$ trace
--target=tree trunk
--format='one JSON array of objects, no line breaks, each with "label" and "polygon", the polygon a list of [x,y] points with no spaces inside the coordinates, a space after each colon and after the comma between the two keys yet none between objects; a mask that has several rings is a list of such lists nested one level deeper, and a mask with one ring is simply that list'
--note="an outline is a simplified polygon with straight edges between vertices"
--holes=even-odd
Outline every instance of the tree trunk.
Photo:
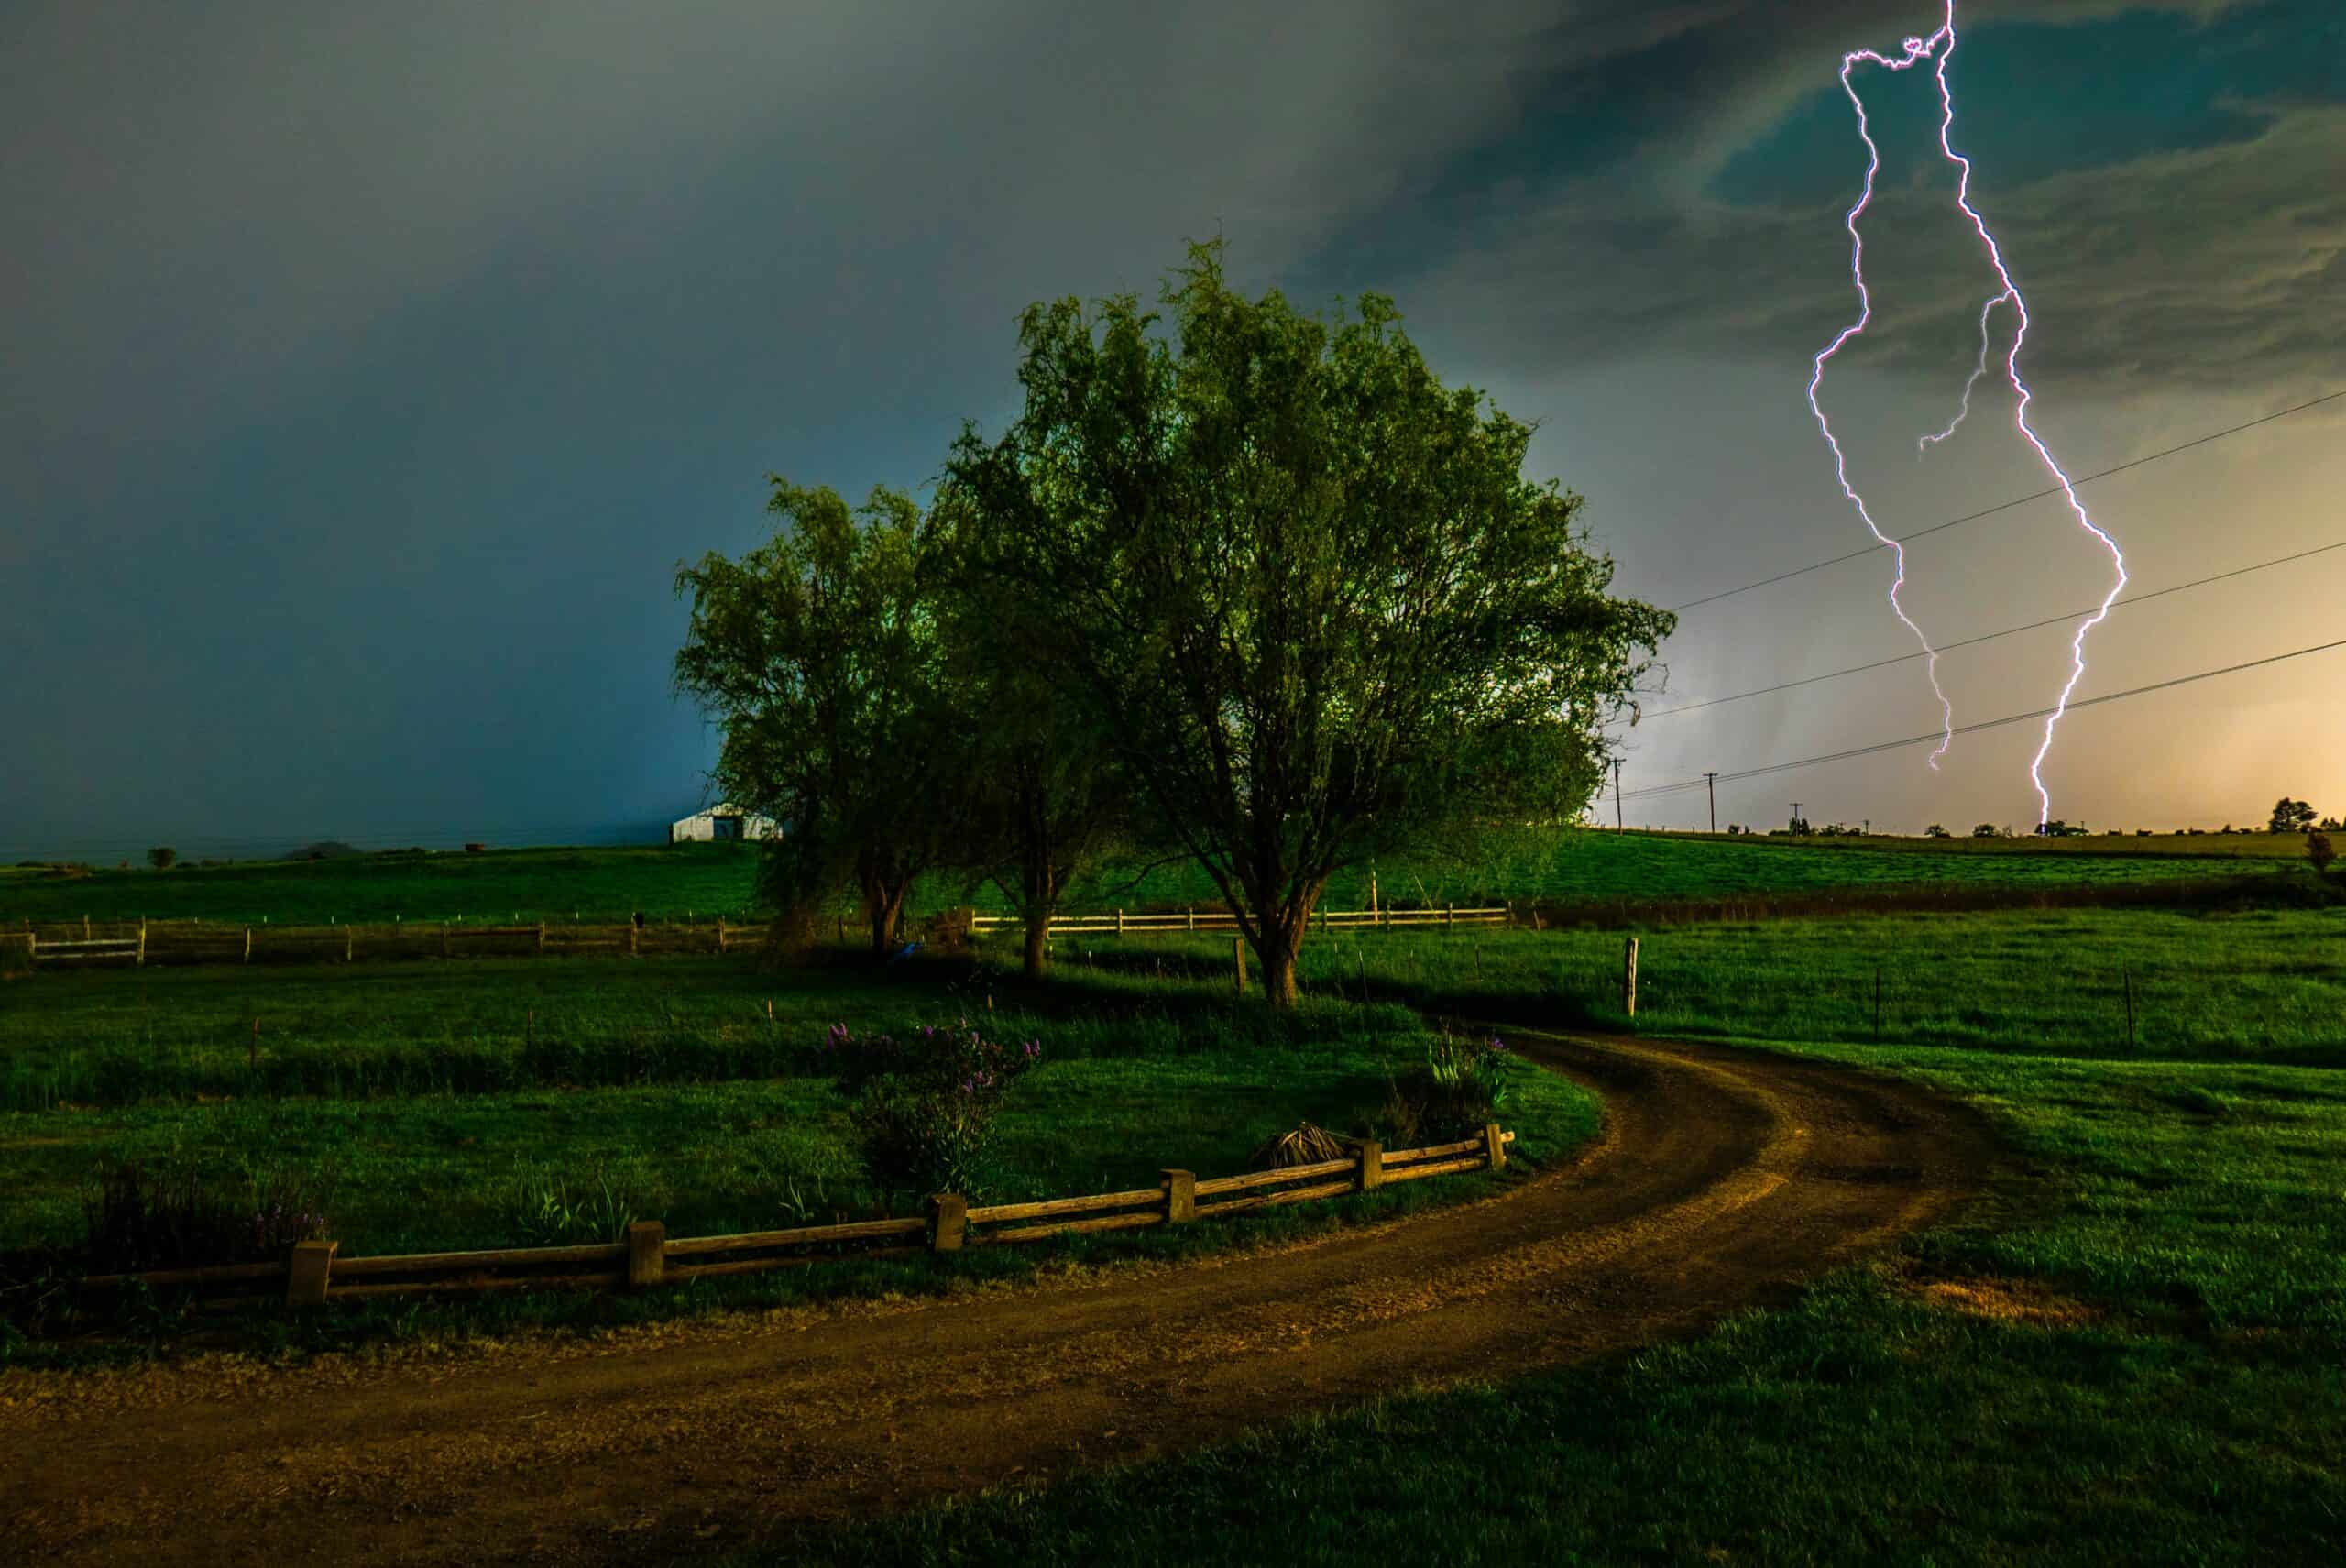
[{"label": "tree trunk", "polygon": [[864,887],[865,909],[870,927],[872,949],[875,956],[885,957],[893,952],[897,943],[899,921],[907,884],[901,883],[892,884],[877,877],[866,881]]},{"label": "tree trunk", "polygon": [[1264,990],[1267,1003],[1275,1011],[1292,1011],[1298,1006],[1299,995],[1296,979],[1297,953],[1299,933],[1283,933],[1267,927],[1263,949],[1260,954]]},{"label": "tree trunk", "polygon": [[1024,974],[1028,981],[1044,980],[1048,967],[1047,943],[1048,927],[1065,881],[1051,857],[1051,841],[1038,790],[1029,789],[1024,818],[1027,828],[1023,839],[1021,876],[1025,939]]},{"label": "tree trunk", "polygon": [[1025,922],[1025,977],[1032,981],[1045,979],[1048,967],[1047,946],[1049,914],[1047,909],[1037,910],[1030,906]]},{"label": "tree trunk", "polygon": [[1309,929],[1311,913],[1325,886],[1324,881],[1306,893],[1289,921],[1282,919],[1279,910],[1266,908],[1260,916],[1262,939],[1256,946],[1266,1003],[1275,1011],[1293,1011],[1300,1001],[1296,973],[1300,947]]}]

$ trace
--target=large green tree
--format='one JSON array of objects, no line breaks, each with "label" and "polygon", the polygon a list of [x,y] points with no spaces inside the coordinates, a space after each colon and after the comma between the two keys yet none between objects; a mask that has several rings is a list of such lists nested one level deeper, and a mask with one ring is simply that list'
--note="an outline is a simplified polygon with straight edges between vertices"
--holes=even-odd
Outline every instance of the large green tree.
[{"label": "large green tree", "polygon": [[1431,373],[1382,297],[1324,318],[1298,312],[1276,291],[1250,301],[1227,285],[1219,244],[1196,247],[1160,294],[1169,322],[1129,298],[1036,305],[1022,320],[1024,411],[995,442],[966,430],[947,467],[948,495],[987,518],[981,565],[1003,593],[1028,596],[1053,667],[1082,693],[1157,818],[1216,882],[1256,954],[1273,1007],[1295,1004],[1295,962],[1314,906],[1334,872],[1462,821],[1571,817],[1585,805],[1600,776],[1602,723],[1619,709],[1672,618],[1607,593],[1612,564],[1588,547],[1576,496],[1522,474],[1531,428]]},{"label": "large green tree", "polygon": [[1028,979],[1041,979],[1047,970],[1048,927],[1077,874],[1132,827],[1131,788],[1101,727],[1099,711],[1077,684],[1066,680],[1054,653],[1056,612],[1041,597],[988,574],[979,564],[996,553],[990,516],[965,502],[967,494],[949,490],[940,516],[937,602],[948,658],[948,701],[969,719],[957,809],[963,837],[960,861],[996,886],[1025,925],[1024,968]]},{"label": "large green tree", "polygon": [[951,766],[937,763],[959,749],[969,721],[945,699],[939,640],[927,582],[929,528],[918,503],[905,494],[880,488],[853,510],[829,488],[802,488],[775,476],[768,510],[783,520],[773,540],[737,560],[714,553],[678,571],[677,590],[692,601],[688,639],[675,659],[675,681],[723,726],[723,742],[713,783],[732,802],[776,818],[784,831],[765,844],[760,881],[785,945],[806,941],[817,911],[849,887],[860,894],[873,950],[888,950],[914,880],[951,856],[964,828],[954,818]]}]

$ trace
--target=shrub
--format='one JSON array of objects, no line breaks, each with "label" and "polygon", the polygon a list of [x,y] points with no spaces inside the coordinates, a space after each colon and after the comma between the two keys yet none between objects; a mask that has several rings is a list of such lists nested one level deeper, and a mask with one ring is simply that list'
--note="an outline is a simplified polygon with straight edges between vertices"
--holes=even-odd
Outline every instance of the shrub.
[{"label": "shrub", "polygon": [[156,870],[167,870],[178,861],[178,852],[175,848],[165,846],[149,848],[147,853],[148,863]]},{"label": "shrub", "polygon": [[993,1181],[989,1150],[994,1123],[1013,1083],[1042,1058],[1038,1040],[1014,1048],[986,1038],[964,1018],[949,1028],[926,1025],[901,1040],[889,1034],[856,1037],[844,1025],[835,1025],[823,1036],[820,1049],[848,1105],[858,1149],[871,1179],[884,1192],[952,1192],[981,1197]]},{"label": "shrub", "polygon": [[1426,1074],[1429,1091],[1420,1118],[1426,1131],[1438,1137],[1461,1137],[1498,1118],[1510,1100],[1514,1056],[1496,1036],[1478,1043],[1444,1036],[1429,1047]]},{"label": "shrub", "polygon": [[2308,855],[2317,872],[2325,873],[2336,857],[2336,851],[2329,832],[2316,830],[2307,835]]},{"label": "shrub", "polygon": [[316,1172],[282,1168],[224,1179],[184,1160],[172,1159],[157,1166],[118,1161],[102,1173],[95,1192],[85,1201],[84,1260],[94,1274],[278,1260],[297,1243],[325,1234],[332,1179]]}]

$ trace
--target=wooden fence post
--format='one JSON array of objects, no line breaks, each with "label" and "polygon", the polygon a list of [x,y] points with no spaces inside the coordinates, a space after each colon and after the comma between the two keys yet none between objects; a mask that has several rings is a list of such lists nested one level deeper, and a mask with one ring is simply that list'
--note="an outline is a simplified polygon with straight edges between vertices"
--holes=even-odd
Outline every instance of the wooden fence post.
[{"label": "wooden fence post", "polygon": [[546,923],[542,918],[537,924],[535,938],[535,950],[538,956],[543,956],[545,950],[546,932]]},{"label": "wooden fence post", "polygon": [[1445,929],[1453,928],[1455,917],[1454,904],[1445,904]]},{"label": "wooden fence post", "polygon": [[1382,1186],[1382,1144],[1376,1140],[1362,1140],[1356,1146],[1359,1166],[1358,1178],[1358,1190],[1365,1192]]},{"label": "wooden fence post", "polygon": [[1115,910],[1115,933],[1121,938],[1124,933],[1124,911],[1120,907]]},{"label": "wooden fence post", "polygon": [[85,941],[91,939],[91,922],[89,916],[86,913],[83,918],[84,935]]},{"label": "wooden fence post", "polygon": [[147,944],[148,931],[147,923],[142,916],[138,928],[135,967],[143,967]]},{"label": "wooden fence post", "polygon": [[639,956],[639,939],[640,928],[630,920],[628,926],[628,946],[630,958]]},{"label": "wooden fence post", "polygon": [[1502,1129],[1499,1124],[1494,1122],[1485,1124],[1484,1131],[1486,1158],[1489,1168],[1496,1170],[1503,1168],[1506,1163],[1506,1147]]},{"label": "wooden fence post", "polygon": [[1233,938],[1234,983],[1234,994],[1243,996],[1246,989],[1246,969],[1243,934]]},{"label": "wooden fence post", "polygon": [[718,921],[718,949],[721,957],[728,952],[728,941],[726,922],[721,914]]},{"label": "wooden fence post", "polygon": [[1188,932],[1194,933],[1196,929],[1196,914],[1194,905],[1190,905],[1186,909]]},{"label": "wooden fence post", "polygon": [[1632,937],[1626,938],[1622,989],[1623,1009],[1628,1016],[1634,1017],[1636,1013],[1638,970],[1639,938]]},{"label": "wooden fence post", "polygon": [[252,928],[247,925],[244,933],[243,962],[248,965],[251,959],[253,938]]},{"label": "wooden fence post", "polygon": [[345,927],[345,960],[346,964],[352,961],[355,955],[355,942],[354,928],[346,922]]},{"label": "wooden fence post", "polygon": [[630,1288],[641,1288],[660,1284],[664,1280],[665,1224],[659,1221],[640,1221],[629,1223],[626,1233],[628,1249],[627,1282]]},{"label": "wooden fence post", "polygon": [[1162,1183],[1167,1195],[1167,1219],[1169,1223],[1188,1223],[1195,1219],[1195,1174],[1188,1169],[1168,1169],[1162,1171]]},{"label": "wooden fence post", "polygon": [[961,1194],[936,1194],[928,1200],[931,1222],[930,1246],[933,1254],[961,1250],[966,1228],[967,1201]]},{"label": "wooden fence post", "polygon": [[323,1306],[327,1302],[331,1265],[339,1244],[331,1240],[298,1242],[292,1249],[288,1271],[286,1302],[292,1307]]}]

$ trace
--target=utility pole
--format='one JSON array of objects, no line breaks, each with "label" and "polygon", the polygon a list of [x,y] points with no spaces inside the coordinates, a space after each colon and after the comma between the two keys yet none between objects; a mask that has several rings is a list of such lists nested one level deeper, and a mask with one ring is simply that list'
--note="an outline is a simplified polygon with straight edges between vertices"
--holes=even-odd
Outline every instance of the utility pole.
[{"label": "utility pole", "polygon": [[1792,819],[1793,824],[1798,824],[1801,819],[1801,803],[1794,800],[1792,804]]},{"label": "utility pole", "polygon": [[1716,772],[1705,772],[1705,776],[1709,795],[1709,808],[1710,832],[1715,835],[1717,831],[1716,811],[1716,796],[1715,783],[1717,775]]},{"label": "utility pole", "polygon": [[1624,831],[1622,813],[1620,784],[1620,761],[1617,757],[1612,760],[1617,809],[1617,834]]}]

